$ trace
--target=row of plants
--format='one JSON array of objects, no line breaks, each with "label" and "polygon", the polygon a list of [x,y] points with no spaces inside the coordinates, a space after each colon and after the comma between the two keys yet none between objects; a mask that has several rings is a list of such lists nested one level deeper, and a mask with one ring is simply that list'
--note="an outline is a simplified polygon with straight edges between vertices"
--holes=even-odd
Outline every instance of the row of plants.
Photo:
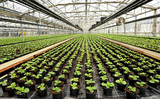
[{"label": "row of plants", "polygon": [[160,52],[160,39],[147,37],[132,36],[119,35],[115,35],[101,34],[97,34],[97,35],[102,37],[111,39],[115,40],[129,44],[140,47],[150,50],[157,51],[155,52]]},{"label": "row of plants", "polygon": [[[91,35],[83,35],[85,36],[80,36],[57,47],[56,47],[49,51],[27,62],[22,64],[18,67],[12,72],[8,74],[8,79],[0,83],[4,92],[7,91],[9,96],[10,93],[17,94],[17,97],[28,97],[27,93],[31,93],[31,94],[35,91],[37,91],[39,97],[48,96],[48,92],[52,94],[53,98],[57,99],[61,99],[65,97],[65,93],[69,87],[70,96],[78,98],[80,97],[90,99],[94,99],[98,96],[101,87],[105,96],[100,96],[102,97],[111,96],[115,89],[126,92],[126,97],[136,99],[137,94],[144,95],[148,86],[155,87],[159,86],[159,76],[160,74],[159,69],[160,63],[156,60],[121,46],[107,41],[96,37]],[[14,92],[9,91],[7,88],[13,88]],[[84,96],[80,95],[85,92]]]},{"label": "row of plants", "polygon": [[[0,83],[4,92],[7,91],[9,96],[13,96],[17,93],[17,97],[27,97],[27,93],[31,92],[35,90],[37,91],[39,96],[46,96],[47,94],[47,89],[53,85],[54,85],[53,89],[51,91],[52,94],[55,94],[52,96],[57,96],[55,95],[60,89],[62,92],[63,88],[59,88],[60,86],[64,84],[66,79],[67,79],[65,74],[60,74],[61,71],[64,64],[68,59],[68,57],[72,55],[76,48],[78,44],[79,40],[74,39],[55,48],[33,59],[32,60],[22,64],[21,66],[16,68],[14,72],[9,73],[9,78]],[[22,89],[20,94],[20,92],[17,92],[17,87],[23,88],[23,91]],[[65,69],[62,70],[65,71]]]},{"label": "row of plants", "polygon": [[30,42],[23,43],[17,44],[6,46],[0,47],[0,64],[1,64],[8,61],[24,55],[28,54],[32,52],[43,48],[51,45],[64,40],[72,37],[76,35],[68,35],[66,36],[60,36],[56,38],[53,38],[41,40]]},{"label": "row of plants", "polygon": [[[22,37],[14,37],[10,38],[1,38],[0,41],[0,47],[1,45],[14,44],[20,42],[24,42],[22,41]],[[65,35],[49,35],[51,36],[45,35],[40,35],[40,39],[38,36],[26,36],[24,37],[24,41],[31,41],[36,40],[43,39],[47,38],[45,39],[50,38],[62,36],[67,36]]]},{"label": "row of plants", "polygon": [[[122,47],[118,45],[108,42],[106,44],[102,39],[98,39],[102,41],[99,42],[99,44],[97,39],[92,41],[95,43],[91,43],[96,47],[94,48],[97,49],[97,52],[100,59],[102,59],[103,63],[105,64],[108,71],[113,77],[115,82],[120,84],[120,82],[122,86],[117,85],[118,89],[123,89],[124,91],[124,88],[127,84],[123,77],[128,81],[129,79],[129,84],[133,86],[135,85],[136,87],[140,89],[140,93],[144,93],[145,92],[144,89],[146,89],[148,84],[151,86],[156,88],[159,83],[158,78],[158,77],[159,74],[154,73],[157,71],[158,73],[157,67],[159,67],[159,62],[148,57],[141,55],[138,53]],[[139,64],[140,65],[136,64],[139,63],[136,61],[137,57],[133,58],[132,56],[127,56],[129,54],[129,55],[133,55],[128,52],[133,52],[133,53],[144,57],[144,59],[142,60],[138,60],[144,62],[144,64]],[[138,82],[141,77],[141,81],[144,78],[139,76],[145,74],[146,75],[147,73],[149,74],[148,79],[146,76],[147,82],[147,85],[145,81],[144,79],[144,82]],[[145,64],[149,65],[151,65],[146,67],[149,69],[144,70],[138,66],[141,66]],[[124,53],[123,55],[128,57],[124,59],[124,63],[119,56],[123,57],[122,56],[121,52],[119,51],[121,51]],[[129,89],[135,89],[135,86],[134,88],[130,87],[128,89],[128,87],[126,88],[127,92],[131,90]],[[122,48],[126,50],[123,50],[125,51],[120,50]],[[131,97],[132,96],[127,94],[127,96]],[[97,56],[95,60],[99,60],[97,58]],[[139,91],[135,90],[133,91],[137,92]],[[114,45],[115,45],[115,50],[114,48],[113,44]],[[97,44],[96,43],[98,44],[96,45],[93,44]],[[110,47],[110,49],[107,48]],[[117,55],[120,54],[120,55],[121,56]],[[157,78],[154,77],[156,77],[157,75]],[[132,60],[134,59],[134,61]],[[133,97],[135,97],[134,95]],[[116,50],[117,49],[119,50]],[[130,60],[127,60],[128,59]],[[148,62],[145,62],[146,61]],[[154,69],[156,70],[153,70]],[[138,75],[139,74],[141,75]]]}]

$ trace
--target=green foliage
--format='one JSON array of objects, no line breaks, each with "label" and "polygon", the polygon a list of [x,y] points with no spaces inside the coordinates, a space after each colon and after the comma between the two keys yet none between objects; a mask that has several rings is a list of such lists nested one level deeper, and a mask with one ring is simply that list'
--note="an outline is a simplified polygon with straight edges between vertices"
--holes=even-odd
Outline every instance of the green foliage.
[{"label": "green foliage", "polygon": [[10,75],[10,78],[16,78],[18,76],[14,73]]},{"label": "green foliage", "polygon": [[72,89],[77,89],[78,87],[77,88],[77,83],[72,83],[74,84],[71,84]]},{"label": "green foliage", "polygon": [[128,83],[122,79],[124,78],[119,78],[121,79],[116,80],[116,83],[120,84],[125,85]]},{"label": "green foliage", "polygon": [[38,79],[39,78],[43,76],[40,74],[34,75],[36,74],[32,75],[32,77],[34,77]]},{"label": "green foliage", "polygon": [[104,75],[100,77],[103,81],[108,80],[107,76],[105,75]]},{"label": "green foliage", "polygon": [[98,89],[94,86],[92,87],[90,86],[85,88],[90,92],[91,93],[92,93],[96,90]]},{"label": "green foliage", "polygon": [[62,82],[63,81],[57,80],[55,80],[54,83],[55,87],[56,86]]},{"label": "green foliage", "polygon": [[136,87],[128,86],[128,90],[135,93],[136,91]]},{"label": "green foliage", "polygon": [[8,80],[4,80],[3,82],[0,82],[0,85],[4,86],[8,86],[7,85]]},{"label": "green foliage", "polygon": [[143,71],[143,69],[139,67],[135,68],[132,69],[138,71]]},{"label": "green foliage", "polygon": [[43,78],[44,80],[49,81],[50,81],[50,77],[48,76],[47,76]]},{"label": "green foliage", "polygon": [[29,88],[25,88],[24,86],[22,87],[18,87],[14,88],[18,91],[15,93],[19,94],[24,93],[29,93],[30,89],[29,91]]},{"label": "green foliage", "polygon": [[80,71],[76,71],[75,70],[74,75],[81,75],[81,72]]},{"label": "green foliage", "polygon": [[107,74],[106,71],[103,70],[98,73],[104,75]]},{"label": "green foliage", "polygon": [[85,73],[85,76],[88,77],[92,77],[92,74],[90,73]]},{"label": "green foliage", "polygon": [[157,75],[156,73],[155,78],[160,79],[160,75],[158,73]]},{"label": "green foliage", "polygon": [[85,80],[86,82],[86,84],[94,84],[96,82],[91,79],[89,80]]},{"label": "green foliage", "polygon": [[14,89],[15,89],[16,85],[16,84],[17,83],[13,82],[8,86],[7,87],[7,88]]},{"label": "green foliage", "polygon": [[63,78],[61,79],[65,78],[65,76],[63,73],[62,75],[58,76],[58,78]]},{"label": "green foliage", "polygon": [[157,71],[155,70],[151,70],[150,68],[149,73],[155,74],[154,73]]},{"label": "green foliage", "polygon": [[34,84],[32,80],[28,80],[24,83],[30,85]]},{"label": "green foliage", "polygon": [[101,85],[107,88],[113,88],[114,87],[114,83],[111,83],[107,81],[107,83],[103,83],[102,81]]},{"label": "green foliage", "polygon": [[143,86],[147,84],[144,82],[136,82],[136,84],[137,84],[142,87]]},{"label": "green foliage", "polygon": [[23,75],[28,76],[32,75],[31,74],[31,72],[27,72]]},{"label": "green foliage", "polygon": [[134,80],[138,80],[139,76],[135,75],[129,75],[129,79],[130,78]]},{"label": "green foliage", "polygon": [[72,78],[70,81],[78,82],[79,81],[78,78]]},{"label": "green foliage", "polygon": [[42,91],[46,89],[46,88],[44,83],[41,83],[37,88],[41,90]]},{"label": "green foliage", "polygon": [[154,78],[151,76],[149,77],[152,78],[148,81],[151,83],[159,83],[159,80]]},{"label": "green foliage", "polygon": [[118,72],[117,72],[113,75],[116,77],[120,77],[122,74]]},{"label": "green foliage", "polygon": [[26,80],[27,77],[25,76],[22,77],[18,80],[22,80],[22,81]]},{"label": "green foliage", "polygon": [[144,76],[148,73],[143,72],[139,74],[142,76]]},{"label": "green foliage", "polygon": [[56,87],[52,88],[52,90],[58,93],[62,91],[59,87]]}]

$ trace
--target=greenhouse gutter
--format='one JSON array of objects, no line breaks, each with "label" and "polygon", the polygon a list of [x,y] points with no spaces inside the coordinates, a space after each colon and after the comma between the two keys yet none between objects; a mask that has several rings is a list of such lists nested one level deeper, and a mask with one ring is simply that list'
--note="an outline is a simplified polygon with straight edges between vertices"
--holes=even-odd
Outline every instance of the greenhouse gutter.
[{"label": "greenhouse gutter", "polygon": [[127,48],[138,52],[145,55],[149,56],[158,60],[160,60],[160,53],[159,53],[152,51],[148,50],[138,47],[124,43],[113,40],[105,38],[98,36],[96,36],[100,38],[111,42],[122,46]]},{"label": "greenhouse gutter", "polygon": [[3,72],[12,68],[20,64],[22,64],[22,63],[27,61],[41,54],[54,48],[64,43],[77,37],[77,36],[70,38],[66,40],[59,42],[50,46],[39,50],[26,55],[18,58],[2,64],[0,66],[0,73],[4,73]]}]

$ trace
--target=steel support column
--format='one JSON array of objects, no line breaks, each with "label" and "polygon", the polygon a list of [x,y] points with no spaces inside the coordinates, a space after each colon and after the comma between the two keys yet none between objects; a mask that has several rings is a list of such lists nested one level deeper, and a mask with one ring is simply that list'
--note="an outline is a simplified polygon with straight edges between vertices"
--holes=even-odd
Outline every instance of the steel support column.
[{"label": "steel support column", "polygon": [[[135,25],[134,34],[137,35],[137,22],[135,22]],[[135,20],[137,20],[137,16],[135,16]]]},{"label": "steel support column", "polygon": [[[22,39],[24,41],[23,29],[22,23],[21,23],[21,27]],[[22,22],[22,19],[20,19],[21,21]]]},{"label": "steel support column", "polygon": [[[153,19],[152,32],[153,36],[156,36],[156,31],[157,33],[156,29],[157,31],[157,18],[155,18]],[[157,13],[157,9],[154,10],[154,15],[158,14]]]}]

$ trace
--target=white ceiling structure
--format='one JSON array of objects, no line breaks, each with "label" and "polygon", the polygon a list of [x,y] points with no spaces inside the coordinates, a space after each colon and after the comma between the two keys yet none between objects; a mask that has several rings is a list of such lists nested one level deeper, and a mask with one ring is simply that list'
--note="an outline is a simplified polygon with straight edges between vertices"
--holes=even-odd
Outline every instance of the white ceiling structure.
[{"label": "white ceiling structure", "polygon": [[[61,16],[69,21],[74,24],[78,24],[82,29],[86,31],[97,21],[99,21],[102,16],[108,16],[112,14],[116,11],[121,8],[133,0],[35,0],[37,1],[45,6],[57,14]],[[44,20],[48,22],[48,23],[52,23],[57,24],[63,27],[63,26],[68,27],[73,29],[72,27],[68,26],[64,23],[53,18],[40,12],[33,9],[20,4],[18,4],[14,2],[4,0],[0,0],[0,7],[8,8],[22,13],[18,16],[24,17],[22,16],[28,15],[37,17],[40,22],[41,22]],[[127,19],[130,20],[129,18],[133,18],[133,16],[138,15],[139,15],[142,13],[146,13],[160,7],[160,0],[154,0],[144,5],[143,6],[136,9],[123,15],[122,16]],[[109,24],[114,22],[112,19],[112,22],[109,22],[103,25]],[[5,24],[5,22],[0,22],[0,24]]]}]

